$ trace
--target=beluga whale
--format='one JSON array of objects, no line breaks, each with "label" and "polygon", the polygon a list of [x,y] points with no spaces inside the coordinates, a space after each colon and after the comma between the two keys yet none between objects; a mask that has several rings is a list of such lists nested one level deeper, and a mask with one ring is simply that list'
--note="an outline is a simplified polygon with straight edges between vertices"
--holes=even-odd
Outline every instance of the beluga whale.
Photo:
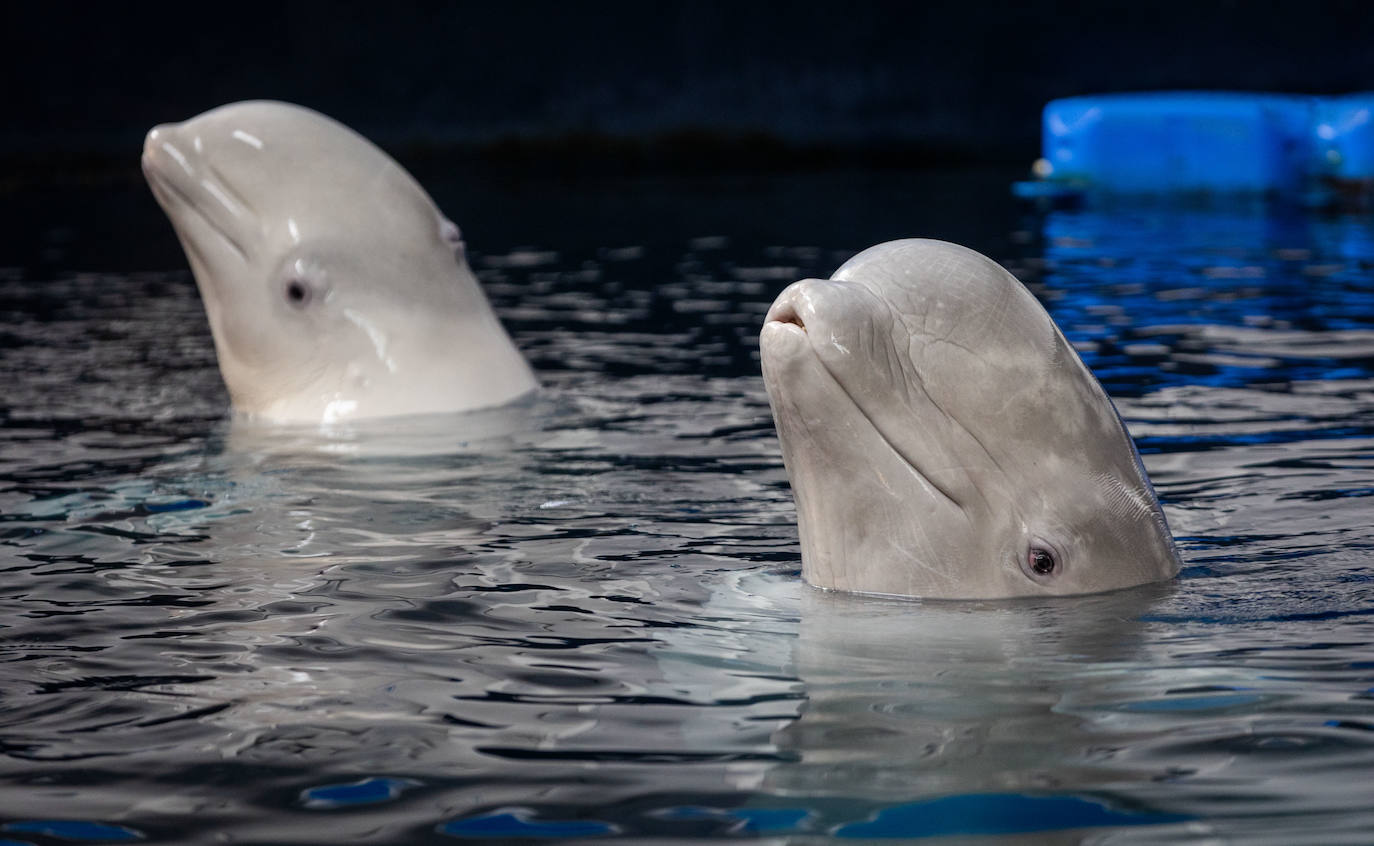
[{"label": "beluga whale", "polygon": [[797,509],[803,579],[817,587],[842,591],[941,599],[991,599],[1095,593],[1170,579],[1181,567],[1166,520],[1133,442],[1109,397],[1032,294],[1000,265],[972,250],[942,241],[911,239],[879,244],[849,259],[827,280],[799,280],[782,291],[767,313],[760,337],[762,371]]},{"label": "beluga whale", "polygon": [[328,424],[352,419],[467,410],[504,404],[537,389],[536,377],[500,323],[467,263],[459,228],[443,216],[421,186],[389,156],[359,134],[316,111],[282,102],[252,101],[221,106],[182,123],[156,126],[146,136],[141,165],[154,195],[170,219],[191,266],[209,320],[220,368],[236,413],[269,421]]}]

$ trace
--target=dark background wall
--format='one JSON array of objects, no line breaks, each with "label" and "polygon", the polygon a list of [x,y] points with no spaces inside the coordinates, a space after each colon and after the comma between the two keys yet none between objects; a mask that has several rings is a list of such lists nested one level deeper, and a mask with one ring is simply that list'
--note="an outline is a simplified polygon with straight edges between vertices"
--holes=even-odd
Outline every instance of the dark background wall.
[{"label": "dark background wall", "polygon": [[1099,3],[932,0],[928,2],[610,2],[245,2],[177,3],[6,2],[0,15],[1,155],[25,163],[32,178],[92,156],[129,154],[148,127],[238,99],[266,97],[302,102],[334,116],[388,146],[582,153],[666,151],[687,156],[696,147],[762,148],[780,154],[806,149],[844,155],[882,152],[913,157],[1028,160],[1038,149],[1038,110],[1049,98],[1099,91],[1182,87],[1321,92],[1374,89],[1374,17],[1367,2],[1324,0]]},{"label": "dark background wall", "polygon": [[741,0],[422,2],[255,2],[95,2],[0,0],[0,269],[19,267],[39,281],[75,270],[180,269],[186,260],[142,179],[137,159],[146,129],[243,98],[276,98],[302,103],[334,116],[376,141],[411,170],[480,251],[531,243],[570,251],[611,243],[644,244],[727,232],[743,242],[861,246],[914,233],[948,238],[999,254],[1020,215],[1007,190],[1039,153],[1039,109],[1054,97],[1113,90],[1215,88],[1327,93],[1374,89],[1374,19],[1365,0],[1066,2]]}]

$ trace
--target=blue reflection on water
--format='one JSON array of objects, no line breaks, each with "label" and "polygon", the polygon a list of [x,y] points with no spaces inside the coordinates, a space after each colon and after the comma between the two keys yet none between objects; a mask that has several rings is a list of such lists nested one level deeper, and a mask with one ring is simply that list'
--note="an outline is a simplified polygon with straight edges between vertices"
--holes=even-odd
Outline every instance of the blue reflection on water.
[{"label": "blue reflection on water", "polygon": [[324,809],[371,804],[395,799],[408,789],[419,786],[419,782],[409,779],[374,777],[351,783],[326,785],[308,789],[302,793],[302,802],[307,808]]},{"label": "blue reflection on water", "polygon": [[617,830],[613,825],[593,820],[583,821],[530,821],[513,812],[501,812],[444,823],[438,827],[439,832],[457,837],[544,838],[550,839],[584,837],[612,834]]},{"label": "blue reflection on water", "polygon": [[1173,814],[1137,813],[1115,810],[1100,802],[1077,797],[1043,797],[1014,794],[983,794],[954,796],[884,808],[870,821],[842,825],[835,832],[836,836],[847,838],[919,838],[958,835],[987,835],[1027,833],[1063,829],[1115,826],[1155,825],[1186,821],[1190,817]]},{"label": "blue reflection on water", "polygon": [[1340,348],[1316,333],[1367,332],[1374,328],[1374,237],[1365,217],[1350,215],[1310,215],[1274,207],[1241,205],[1202,209],[1111,207],[1052,212],[1039,221],[1044,255],[1011,269],[1037,289],[1058,324],[1113,395],[1138,396],[1168,385],[1240,386],[1263,380],[1362,378],[1374,371],[1374,350]]},{"label": "blue reflection on water", "polygon": [[734,833],[757,832],[779,833],[798,829],[812,815],[809,810],[802,808],[755,808],[723,809],[694,806],[664,809],[658,816],[671,820],[718,820],[733,824],[729,830]]},{"label": "blue reflection on water", "polygon": [[160,503],[149,502],[144,504],[144,509],[149,513],[165,513],[191,510],[208,507],[209,502],[199,499],[181,499],[175,501]]},{"label": "blue reflection on water", "polygon": [[3,830],[13,832],[36,834],[65,840],[90,842],[139,840],[144,838],[143,833],[127,827],[80,820],[31,820],[4,824]]},{"label": "blue reflection on water", "polygon": [[1126,703],[1122,706],[1122,710],[1142,712],[1173,712],[1219,710],[1240,706],[1247,706],[1261,702],[1264,698],[1258,695],[1237,693],[1227,695],[1176,697]]}]

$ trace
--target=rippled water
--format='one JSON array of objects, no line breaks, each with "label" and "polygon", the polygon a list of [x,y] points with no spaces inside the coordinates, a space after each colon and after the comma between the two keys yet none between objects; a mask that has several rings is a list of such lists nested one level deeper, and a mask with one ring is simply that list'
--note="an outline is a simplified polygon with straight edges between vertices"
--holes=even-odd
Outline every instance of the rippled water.
[{"label": "rippled water", "polygon": [[1368,218],[1307,216],[1263,210],[1054,212],[1005,237],[1001,257],[1039,295],[1116,398],[1141,446],[1188,565],[1177,583],[1076,600],[975,603],[887,601],[822,594],[801,585],[794,513],[757,367],[756,329],[771,298],[792,279],[827,274],[852,252],[893,233],[847,230],[819,247],[689,229],[643,244],[591,242],[474,251],[476,270],[548,389],[518,408],[313,432],[264,429],[228,421],[206,326],[188,274],[5,270],[0,281],[0,719],[0,843],[452,843],[560,837],[645,843],[747,838],[780,843],[978,835],[1018,842],[1369,843],[1374,826],[1374,509],[1374,226]]}]

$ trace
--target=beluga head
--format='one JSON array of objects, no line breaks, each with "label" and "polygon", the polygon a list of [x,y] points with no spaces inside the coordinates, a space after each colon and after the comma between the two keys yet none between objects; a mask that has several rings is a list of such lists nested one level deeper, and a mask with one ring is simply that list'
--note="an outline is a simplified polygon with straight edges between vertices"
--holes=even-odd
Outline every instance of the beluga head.
[{"label": "beluga head", "polygon": [[1167,524],[1132,440],[1108,396],[1031,293],[998,264],[972,250],[940,241],[912,239],[879,244],[850,259],[827,280],[804,280],[788,286],[770,307],[761,336],[762,370],[798,512],[803,576],[811,584],[828,589],[930,598],[983,599],[1092,593],[1169,579],[1181,566]]},{"label": "beluga head", "polygon": [[444,217],[416,181],[392,159],[357,133],[321,114],[299,106],[265,101],[225,105],[179,124],[160,125],[147,134],[141,165],[154,194],[170,219],[187,256],[204,302],[222,373],[235,409],[242,414],[282,422],[327,423],[353,418],[466,410],[503,404],[535,389],[535,377],[499,322],[467,264],[458,228]]}]

